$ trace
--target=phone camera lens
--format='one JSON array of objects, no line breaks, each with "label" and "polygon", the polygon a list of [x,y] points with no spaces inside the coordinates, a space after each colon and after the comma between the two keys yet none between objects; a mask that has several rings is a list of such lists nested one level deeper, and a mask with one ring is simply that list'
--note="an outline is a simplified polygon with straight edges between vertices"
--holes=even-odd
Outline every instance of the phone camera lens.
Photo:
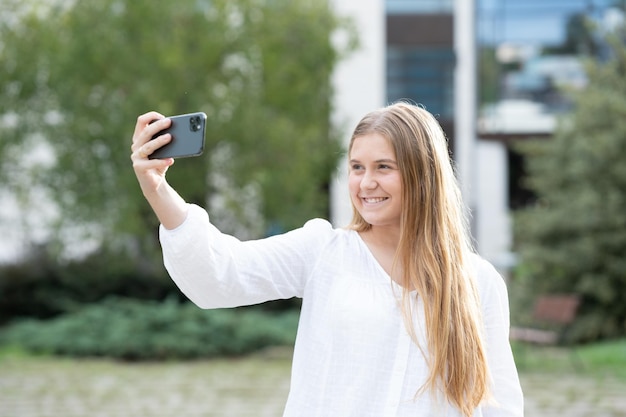
[{"label": "phone camera lens", "polygon": [[199,131],[201,128],[201,121],[200,117],[196,116],[192,117],[191,117],[189,122],[190,124],[190,130],[194,132]]}]

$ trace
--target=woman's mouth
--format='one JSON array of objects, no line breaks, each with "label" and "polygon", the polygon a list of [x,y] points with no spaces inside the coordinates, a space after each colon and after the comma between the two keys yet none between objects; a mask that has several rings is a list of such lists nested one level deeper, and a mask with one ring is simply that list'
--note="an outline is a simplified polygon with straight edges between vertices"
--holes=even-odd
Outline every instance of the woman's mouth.
[{"label": "woman's mouth", "polygon": [[365,197],[361,199],[368,204],[374,204],[382,202],[388,199],[387,197]]}]

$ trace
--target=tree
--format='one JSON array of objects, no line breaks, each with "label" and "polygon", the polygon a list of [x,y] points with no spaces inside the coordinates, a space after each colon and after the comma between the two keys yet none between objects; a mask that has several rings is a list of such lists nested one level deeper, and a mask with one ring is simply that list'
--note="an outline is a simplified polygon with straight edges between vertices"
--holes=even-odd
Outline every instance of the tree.
[{"label": "tree", "polygon": [[495,46],[484,45],[479,48],[478,78],[479,92],[479,104],[484,105],[498,101],[500,90],[499,81],[502,70],[501,66],[497,59]]},{"label": "tree", "polygon": [[[271,223],[287,229],[302,224],[303,219],[326,215],[328,197],[326,189],[341,151],[337,134],[329,124],[332,92],[330,84],[331,71],[343,52],[332,48],[330,32],[349,26],[332,15],[326,1],[220,0],[106,0],[83,2],[6,0],[2,2],[0,25],[0,182],[18,197],[23,211],[50,198],[56,237],[77,234],[83,239],[91,235],[103,246],[133,243],[134,249],[145,255],[157,249],[154,235],[155,219],[141,195],[129,163],[130,139],[136,116],[153,108],[167,115],[203,110],[209,115],[207,141],[203,157],[179,161],[168,173],[169,180],[187,200],[205,205],[220,184],[236,191],[221,200],[223,209],[245,213],[243,202],[257,201],[262,219],[258,234]],[[40,147],[49,158],[31,160],[31,150]]]},{"label": "tree", "polygon": [[593,22],[585,13],[572,13],[567,19],[565,30],[565,39],[561,45],[545,48],[544,52],[548,54],[566,54],[594,56],[598,53],[598,47],[597,40],[594,36],[594,28]]},{"label": "tree", "polygon": [[585,90],[574,94],[575,111],[560,123],[553,140],[528,144],[522,148],[527,157],[529,174],[528,184],[538,197],[536,204],[518,213],[516,220],[516,238],[521,260],[521,278],[533,293],[570,292],[581,294],[583,301],[581,315],[570,335],[581,341],[626,335],[626,306],[623,297],[626,292],[626,131],[626,48],[623,42],[615,40],[611,44],[613,48],[612,58],[606,62],[588,63],[589,83]]}]

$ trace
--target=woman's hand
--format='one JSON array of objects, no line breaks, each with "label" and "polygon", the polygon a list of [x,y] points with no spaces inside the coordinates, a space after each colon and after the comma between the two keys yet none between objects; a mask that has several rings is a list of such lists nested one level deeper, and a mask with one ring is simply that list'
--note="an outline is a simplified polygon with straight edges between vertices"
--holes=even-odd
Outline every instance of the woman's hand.
[{"label": "woman's hand", "polygon": [[152,136],[171,126],[171,120],[156,112],[152,111],[138,117],[132,140],[131,151],[131,158],[137,179],[144,195],[162,224],[169,229],[173,229],[182,223],[186,217],[187,211],[187,203],[170,187],[165,178],[166,171],[174,162],[174,158],[154,159],[148,158],[153,152],[171,141],[171,134],[164,134],[151,141]]},{"label": "woman's hand", "polygon": [[165,181],[165,174],[167,170],[174,162],[174,158],[158,159],[149,159],[148,156],[152,154],[155,150],[170,142],[172,138],[170,134],[162,135],[153,140],[150,139],[161,130],[168,128],[171,124],[171,120],[156,112],[152,111],[144,114],[138,117],[133,136],[131,148],[132,151],[131,158],[134,170],[142,190],[146,197],[150,194],[156,192]]}]

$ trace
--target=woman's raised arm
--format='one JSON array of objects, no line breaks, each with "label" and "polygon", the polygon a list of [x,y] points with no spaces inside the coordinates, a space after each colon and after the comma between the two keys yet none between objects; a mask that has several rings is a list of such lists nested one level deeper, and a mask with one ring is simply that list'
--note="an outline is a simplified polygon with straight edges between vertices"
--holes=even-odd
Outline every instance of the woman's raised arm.
[{"label": "woman's raised arm", "polygon": [[171,140],[171,134],[164,134],[151,141],[154,135],[170,126],[172,121],[159,113],[152,111],[138,117],[132,140],[131,151],[131,159],[133,163],[133,168],[144,196],[152,208],[162,225],[167,229],[173,229],[181,225],[187,216],[188,206],[184,199],[167,183],[165,176],[168,169],[174,162],[174,158],[158,159],[149,159],[148,156]]}]

